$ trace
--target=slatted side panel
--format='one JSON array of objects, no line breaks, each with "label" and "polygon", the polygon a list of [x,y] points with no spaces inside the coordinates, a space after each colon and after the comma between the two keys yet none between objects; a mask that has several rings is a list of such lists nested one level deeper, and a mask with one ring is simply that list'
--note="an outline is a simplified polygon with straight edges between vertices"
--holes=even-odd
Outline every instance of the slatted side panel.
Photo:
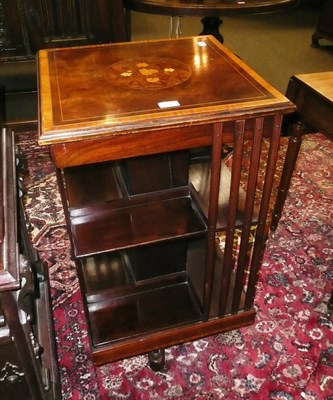
[{"label": "slatted side panel", "polygon": [[244,310],[248,310],[253,306],[255,291],[263,255],[264,245],[267,238],[268,229],[267,224],[267,216],[270,202],[270,198],[273,184],[277,158],[278,154],[280,132],[281,130],[282,116],[277,115],[274,119],[274,124],[267,161],[266,171],[264,185],[261,199],[258,223],[257,228],[254,245],[250,268],[250,273],[247,287]]},{"label": "slatted side panel", "polygon": [[[255,294],[263,253],[268,231],[268,224],[267,220],[279,146],[279,141],[282,117],[278,116],[273,119],[272,117],[259,117],[254,119],[254,132],[251,142],[251,149],[249,154],[244,152],[245,132],[246,120],[235,121],[234,125],[233,146],[230,187],[224,189],[229,191],[229,202],[226,225],[224,229],[217,231],[220,254],[215,254],[215,266],[210,262],[206,263],[211,274],[207,274],[206,284],[207,288],[211,288],[214,280],[219,279],[218,308],[217,315],[212,314],[215,299],[210,299],[210,317],[221,317],[251,309],[253,305]],[[218,206],[218,193],[211,193],[210,216],[210,225],[212,230],[215,223],[215,213]],[[272,133],[268,152],[263,150],[262,143],[264,128],[270,122],[272,126]],[[212,176],[217,176],[220,169],[220,164],[213,150],[212,167]],[[245,189],[245,198],[241,198],[242,189]],[[223,142],[223,125],[221,131],[221,142]],[[259,168],[264,168],[260,173],[261,179],[259,179]],[[244,153],[250,159],[244,160]],[[241,224],[238,223],[241,217]]]}]

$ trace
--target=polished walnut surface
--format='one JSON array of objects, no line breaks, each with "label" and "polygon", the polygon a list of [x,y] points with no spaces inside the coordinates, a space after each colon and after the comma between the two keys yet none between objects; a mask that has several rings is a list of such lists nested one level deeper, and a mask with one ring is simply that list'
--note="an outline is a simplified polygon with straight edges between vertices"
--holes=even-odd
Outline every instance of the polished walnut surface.
[{"label": "polished walnut surface", "polygon": [[[283,115],[294,110],[292,102],[275,90],[211,35],[191,38],[173,39],[43,51],[39,52],[40,145],[50,145],[52,158],[57,168],[58,180],[85,306],[91,347],[95,363],[99,364],[163,348],[186,341],[247,325],[253,322],[255,314],[253,303],[267,227],[266,220],[274,174]],[[240,189],[244,140],[252,142],[251,160],[247,173],[247,189]],[[233,152],[231,171],[223,167],[222,154],[224,143],[232,144]],[[259,162],[265,165],[265,181],[261,198],[256,200]],[[264,137],[271,138],[268,155],[263,155],[261,143]],[[234,258],[239,253],[237,264]]]},{"label": "polished walnut surface", "polygon": [[314,129],[323,133],[332,139],[333,135],[333,71],[329,71],[325,72],[295,75],[290,79],[287,90],[286,95],[290,100],[294,102],[297,107],[297,117],[306,125],[306,129]]},{"label": "polished walnut surface", "polygon": [[310,87],[312,90],[325,97],[330,101],[333,102],[333,71],[329,71],[325,72],[313,73],[305,74],[301,74],[295,75],[295,78],[302,82],[306,85]]},{"label": "polished walnut surface", "polygon": [[82,140],[89,137],[105,137],[117,133],[130,133],[142,130],[182,126],[198,123],[203,124],[232,119],[241,117],[254,110],[264,113],[281,110],[292,109],[291,103],[263,80],[237,57],[231,53],[212,36],[172,40],[150,41],[39,51],[40,144],[52,144]]},{"label": "polished walnut surface", "polygon": [[298,4],[300,0],[249,0],[245,1],[233,0],[194,0],[190,1],[182,0],[124,0],[125,6],[130,9],[143,12],[159,14],[176,15],[182,16],[185,15],[212,16],[229,15],[275,11]]}]

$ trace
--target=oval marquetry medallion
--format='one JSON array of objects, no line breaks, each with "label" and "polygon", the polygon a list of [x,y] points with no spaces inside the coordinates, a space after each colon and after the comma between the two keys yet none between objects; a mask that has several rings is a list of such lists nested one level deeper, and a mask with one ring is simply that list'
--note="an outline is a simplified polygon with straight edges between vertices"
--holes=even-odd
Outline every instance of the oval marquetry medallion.
[{"label": "oval marquetry medallion", "polygon": [[146,90],[149,89],[161,89],[173,87],[186,81],[191,77],[191,69],[185,64],[175,59],[152,57],[123,60],[113,64],[107,69],[107,75],[112,84],[122,87],[132,89]]}]

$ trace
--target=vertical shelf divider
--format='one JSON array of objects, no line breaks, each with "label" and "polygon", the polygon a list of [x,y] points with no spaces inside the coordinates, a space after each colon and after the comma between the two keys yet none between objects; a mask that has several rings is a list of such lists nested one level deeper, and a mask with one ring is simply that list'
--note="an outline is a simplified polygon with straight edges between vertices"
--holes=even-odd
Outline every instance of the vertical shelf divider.
[{"label": "vertical shelf divider", "polygon": [[212,154],[210,191],[208,211],[208,222],[207,245],[205,265],[205,274],[203,304],[204,315],[203,316],[204,320],[208,320],[209,316],[210,306],[212,298],[212,290],[214,275],[215,253],[215,240],[217,220],[218,216],[219,194],[219,186],[221,174],[221,157],[223,133],[223,123],[215,123],[213,129]]}]

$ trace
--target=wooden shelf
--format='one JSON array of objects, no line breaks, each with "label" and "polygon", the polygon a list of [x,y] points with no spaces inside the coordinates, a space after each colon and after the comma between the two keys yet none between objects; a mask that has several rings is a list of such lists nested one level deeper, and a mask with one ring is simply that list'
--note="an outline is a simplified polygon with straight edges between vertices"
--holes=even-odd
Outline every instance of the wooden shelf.
[{"label": "wooden shelf", "polygon": [[107,162],[68,168],[64,169],[70,224],[75,256],[80,257],[154,243],[179,238],[195,236],[206,232],[206,225],[191,198],[188,185],[188,166],[189,154],[187,150],[178,152],[154,155],[115,162]]},{"label": "wooden shelf", "polygon": [[[165,240],[195,235],[206,231],[205,221],[208,217],[208,199],[210,195],[210,162],[207,158],[205,161],[191,163],[189,170],[189,180],[191,184],[194,203],[186,187],[171,188],[159,187],[159,191],[146,194],[136,194],[130,197],[127,185],[128,181],[116,163],[109,162],[65,169],[65,174],[68,193],[70,219],[75,255],[79,257]],[[231,174],[228,168],[222,162],[219,201],[219,211],[217,229],[222,230],[226,229],[228,211]],[[243,220],[246,192],[240,187],[236,226],[241,226]],[[253,215],[252,222],[257,221],[258,213],[255,208]],[[184,185],[184,177],[180,182]]]},{"label": "wooden shelf", "polygon": [[93,348],[101,345],[110,344],[123,339],[143,336],[172,327],[189,324],[198,321],[202,318],[202,313],[194,295],[190,287],[187,283],[183,283],[164,287],[158,287],[154,290],[137,293],[124,297],[107,300],[103,302],[90,304],[88,305],[89,323]]},{"label": "wooden shelf", "polygon": [[206,233],[206,226],[195,207],[190,197],[182,197],[174,199],[157,202],[137,204],[132,206],[115,209],[109,206],[90,207],[87,213],[83,209],[78,212],[70,212],[71,226],[75,255],[79,257],[152,243],[171,239],[189,237]]},{"label": "wooden shelf", "polygon": [[78,166],[64,169],[64,174],[67,188],[68,204],[70,208],[84,208],[96,204],[115,202],[118,198],[122,204],[125,199],[135,198],[135,196],[147,194],[151,197],[155,193],[161,193],[188,187],[188,175],[189,151],[178,151],[174,153],[151,155],[147,157],[137,157],[126,160],[104,162]]},{"label": "wooden shelf", "polygon": [[79,264],[79,270],[83,278],[86,301],[90,303],[103,300],[111,296],[114,297],[126,296],[130,293],[150,290],[158,286],[169,285],[187,281],[186,266],[186,260],[188,249],[187,240],[182,241],[165,242],[152,245],[129,249],[125,251],[119,251],[86,257],[81,258]]}]

